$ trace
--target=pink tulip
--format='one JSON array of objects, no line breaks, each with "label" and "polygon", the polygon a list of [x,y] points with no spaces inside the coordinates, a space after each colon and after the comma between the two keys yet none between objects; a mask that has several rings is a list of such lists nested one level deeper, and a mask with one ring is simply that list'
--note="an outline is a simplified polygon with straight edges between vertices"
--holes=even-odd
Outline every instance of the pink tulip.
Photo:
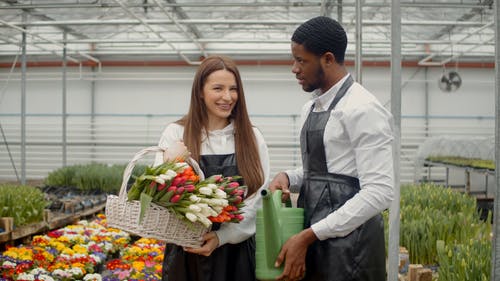
[{"label": "pink tulip", "polygon": [[186,191],[189,192],[193,192],[195,190],[195,186],[191,184],[190,185],[186,185],[185,188]]},{"label": "pink tulip", "polygon": [[176,192],[177,190],[177,186],[173,185],[171,185],[167,190],[167,191],[171,191]]},{"label": "pink tulip", "polygon": [[179,187],[178,187],[176,192],[177,194],[181,194],[185,191],[185,187],[181,187],[183,186]]},{"label": "pink tulip", "polygon": [[236,196],[233,203],[236,205],[242,202],[242,197],[240,196]]},{"label": "pink tulip", "polygon": [[180,198],[181,200],[181,195],[179,194],[177,194],[173,196],[170,200],[171,203],[175,203],[179,202]]},{"label": "pink tulip", "polygon": [[231,182],[227,185],[231,188],[239,187],[240,186],[238,182]]}]

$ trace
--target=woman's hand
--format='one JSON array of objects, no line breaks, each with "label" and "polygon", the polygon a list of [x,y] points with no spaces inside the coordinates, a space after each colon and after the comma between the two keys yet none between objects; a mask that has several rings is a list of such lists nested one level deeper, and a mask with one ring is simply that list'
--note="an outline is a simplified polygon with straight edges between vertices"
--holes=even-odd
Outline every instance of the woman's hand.
[{"label": "woman's hand", "polygon": [[287,174],[284,172],[279,172],[273,179],[269,185],[269,189],[272,193],[273,192],[278,189],[282,190],[282,202],[285,202],[290,199],[289,180]]},{"label": "woman's hand", "polygon": [[211,231],[211,232],[206,233],[203,237],[204,242],[200,248],[194,248],[186,247],[185,246],[184,251],[195,254],[206,256],[210,256],[213,251],[217,248],[219,244],[219,240],[218,237],[215,232]]}]

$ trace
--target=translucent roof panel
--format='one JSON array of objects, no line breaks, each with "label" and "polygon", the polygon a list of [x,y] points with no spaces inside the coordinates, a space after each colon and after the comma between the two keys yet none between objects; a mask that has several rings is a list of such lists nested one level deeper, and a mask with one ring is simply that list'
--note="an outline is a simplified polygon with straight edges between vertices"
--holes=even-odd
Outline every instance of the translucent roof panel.
[{"label": "translucent roof panel", "polygon": [[[132,60],[181,60],[192,62],[211,54],[224,54],[239,59],[264,60],[290,60],[290,38],[297,25],[317,15],[327,15],[342,22],[348,34],[347,59],[354,59],[356,44],[356,0],[318,1],[307,0],[301,1],[288,0],[284,1],[245,0],[230,1],[220,0],[195,1],[191,0],[20,0],[2,0],[0,4],[0,60],[9,60],[20,53],[25,32],[27,55],[41,59],[59,57],[65,45],[70,60],[78,61],[115,59]],[[415,60],[423,64],[438,64],[457,60],[492,61],[494,57],[494,33],[493,0],[452,0],[444,1],[412,0],[401,2],[401,44],[403,60]],[[388,60],[391,55],[391,0],[366,0],[361,3],[362,60]]]}]

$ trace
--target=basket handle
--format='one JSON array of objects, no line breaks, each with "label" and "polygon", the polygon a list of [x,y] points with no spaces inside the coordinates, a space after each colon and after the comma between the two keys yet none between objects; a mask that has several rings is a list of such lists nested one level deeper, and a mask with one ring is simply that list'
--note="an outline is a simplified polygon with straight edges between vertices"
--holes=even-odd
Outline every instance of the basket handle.
[{"label": "basket handle", "polygon": [[[135,155],[125,168],[123,176],[122,183],[119,194],[119,199],[124,202],[127,198],[127,184],[134,168],[136,163],[146,155],[152,152],[164,152],[169,148],[164,148],[157,146],[152,146],[143,149],[135,154]],[[200,180],[204,180],[204,175],[201,169],[196,161],[190,157],[184,160],[193,168],[195,172],[200,178]]]}]

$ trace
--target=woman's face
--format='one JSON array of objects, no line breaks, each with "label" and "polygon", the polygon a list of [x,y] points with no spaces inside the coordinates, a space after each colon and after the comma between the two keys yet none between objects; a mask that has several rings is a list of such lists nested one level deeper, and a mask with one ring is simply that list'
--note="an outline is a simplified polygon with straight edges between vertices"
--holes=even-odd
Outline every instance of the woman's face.
[{"label": "woman's face", "polygon": [[229,117],[238,99],[238,90],[236,80],[234,74],[226,70],[219,70],[210,74],[206,80],[203,89],[203,97],[207,110],[207,114],[209,119],[209,123],[216,124],[222,121],[226,126]]}]

